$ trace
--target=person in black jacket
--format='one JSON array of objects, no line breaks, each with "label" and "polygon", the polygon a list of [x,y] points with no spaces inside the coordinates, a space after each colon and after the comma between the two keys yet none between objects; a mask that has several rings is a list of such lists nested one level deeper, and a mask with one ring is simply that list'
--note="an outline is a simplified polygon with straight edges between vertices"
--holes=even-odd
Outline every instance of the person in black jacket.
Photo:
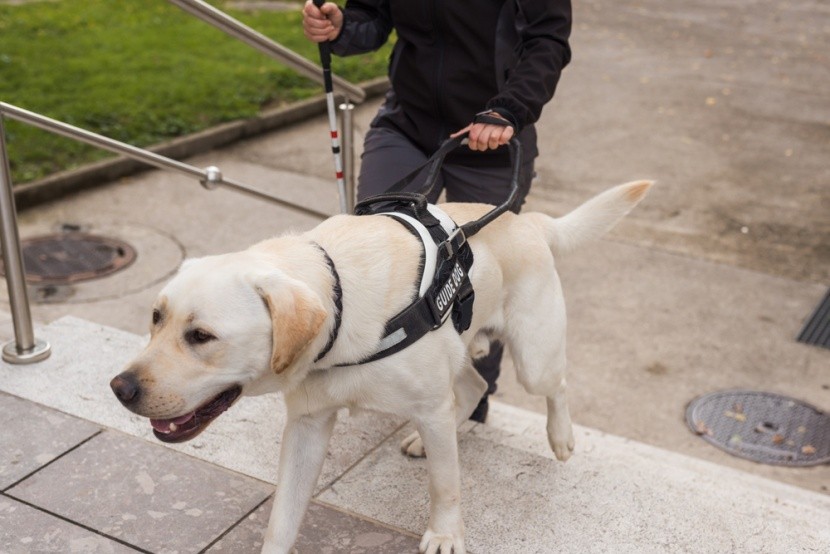
[{"label": "person in black jacket", "polygon": [[[330,41],[333,54],[344,56],[380,49],[394,29],[398,37],[389,62],[390,89],[365,138],[357,191],[358,201],[379,194],[426,161],[448,137],[469,131],[469,148],[453,151],[446,159],[430,202],[435,202],[442,189],[450,202],[477,202],[499,205],[508,197],[510,185],[510,162],[506,144],[515,134],[520,140],[523,149],[519,196],[512,209],[518,212],[529,192],[537,150],[534,123],[539,119],[543,106],[553,97],[561,72],[570,60],[571,0],[470,0],[466,1],[372,0],[347,0],[343,9],[328,1],[319,8],[308,0],[303,9],[304,34],[314,42]],[[494,393],[504,346],[494,341],[488,355],[473,362],[490,387],[471,418],[483,422],[487,414],[487,395]],[[406,190],[417,190],[423,183],[423,178],[412,182]]]}]

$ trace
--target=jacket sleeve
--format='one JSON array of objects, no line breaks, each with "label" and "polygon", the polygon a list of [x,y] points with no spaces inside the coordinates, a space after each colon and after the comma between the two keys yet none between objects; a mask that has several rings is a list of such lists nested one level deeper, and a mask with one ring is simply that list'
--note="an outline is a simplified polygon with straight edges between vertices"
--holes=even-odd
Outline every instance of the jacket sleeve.
[{"label": "jacket sleeve", "polygon": [[570,35],[572,19],[570,0],[518,0],[519,50],[515,64],[511,67],[501,92],[489,101],[486,107],[502,113],[507,112],[518,130],[537,121],[545,104],[552,98],[562,70],[571,60],[571,52],[568,40]]},{"label": "jacket sleeve", "polygon": [[387,0],[348,0],[343,11],[344,18],[342,27],[339,35],[331,44],[333,53],[340,56],[345,56],[364,53],[376,50],[385,44],[393,28],[391,16]]}]

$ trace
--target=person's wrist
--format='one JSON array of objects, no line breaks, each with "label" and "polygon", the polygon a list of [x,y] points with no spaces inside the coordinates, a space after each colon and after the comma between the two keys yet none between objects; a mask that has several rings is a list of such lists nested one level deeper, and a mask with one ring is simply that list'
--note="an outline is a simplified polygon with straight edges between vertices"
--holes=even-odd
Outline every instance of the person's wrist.
[{"label": "person's wrist", "polygon": [[507,118],[497,110],[489,109],[475,114],[473,122],[475,123],[495,125],[508,127],[513,127],[515,132],[515,125]]}]

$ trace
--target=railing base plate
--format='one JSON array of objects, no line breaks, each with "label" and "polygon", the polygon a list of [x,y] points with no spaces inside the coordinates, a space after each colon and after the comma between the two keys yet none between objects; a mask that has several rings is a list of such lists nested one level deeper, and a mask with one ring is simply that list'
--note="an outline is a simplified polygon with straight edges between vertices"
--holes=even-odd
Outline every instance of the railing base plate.
[{"label": "railing base plate", "polygon": [[3,346],[2,357],[5,362],[12,364],[25,364],[39,362],[49,357],[51,353],[51,347],[48,342],[36,339],[35,344],[31,349],[23,350],[18,349],[16,341],[10,341]]}]

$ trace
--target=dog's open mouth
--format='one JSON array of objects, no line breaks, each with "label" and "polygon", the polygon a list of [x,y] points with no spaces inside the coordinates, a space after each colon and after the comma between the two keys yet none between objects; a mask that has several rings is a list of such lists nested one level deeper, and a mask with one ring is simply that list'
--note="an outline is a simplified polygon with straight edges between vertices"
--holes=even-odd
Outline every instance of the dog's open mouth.
[{"label": "dog's open mouth", "polygon": [[154,434],[161,441],[170,443],[183,442],[193,438],[206,428],[211,421],[228,409],[239,396],[242,390],[239,385],[226,390],[198,408],[194,411],[172,419],[150,419]]}]

